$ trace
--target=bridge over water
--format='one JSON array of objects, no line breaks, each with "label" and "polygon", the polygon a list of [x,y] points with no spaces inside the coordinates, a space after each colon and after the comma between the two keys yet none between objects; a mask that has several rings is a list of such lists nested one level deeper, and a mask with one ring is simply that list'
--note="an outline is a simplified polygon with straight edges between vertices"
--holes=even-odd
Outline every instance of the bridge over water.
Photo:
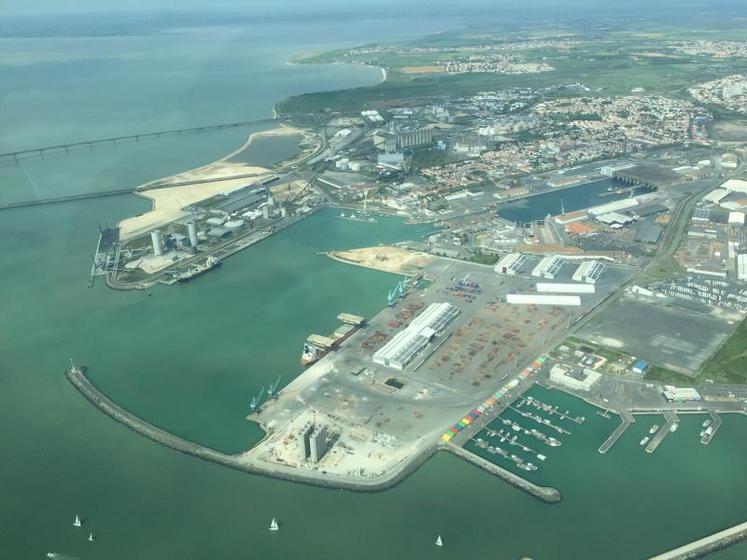
[{"label": "bridge over water", "polygon": [[148,132],[73,142],[65,144],[61,144],[2,153],[0,153],[0,161],[17,161],[22,158],[37,157],[42,157],[47,154],[56,153],[67,153],[72,149],[84,147],[92,148],[97,145],[106,144],[116,144],[120,142],[133,141],[150,138],[159,138],[163,136],[177,135],[212,131],[233,128],[238,128],[274,122],[280,122],[272,118],[225,123]]}]

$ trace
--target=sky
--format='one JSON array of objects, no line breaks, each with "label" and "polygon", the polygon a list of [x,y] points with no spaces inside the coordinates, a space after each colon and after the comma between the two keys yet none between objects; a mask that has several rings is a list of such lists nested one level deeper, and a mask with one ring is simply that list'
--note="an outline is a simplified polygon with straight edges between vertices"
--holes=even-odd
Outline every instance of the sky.
[{"label": "sky", "polygon": [[227,11],[267,15],[300,12],[333,13],[337,11],[354,12],[359,11],[361,15],[384,11],[402,11],[410,13],[425,12],[491,11],[496,12],[502,9],[515,9],[518,4],[525,10],[540,9],[549,7],[557,9],[613,9],[649,6],[653,4],[660,8],[674,9],[686,6],[699,6],[715,8],[722,5],[739,6],[744,0],[627,0],[623,3],[618,0],[524,0],[520,2],[512,0],[213,0],[0,0],[0,15],[42,15],[84,13],[159,11]]}]

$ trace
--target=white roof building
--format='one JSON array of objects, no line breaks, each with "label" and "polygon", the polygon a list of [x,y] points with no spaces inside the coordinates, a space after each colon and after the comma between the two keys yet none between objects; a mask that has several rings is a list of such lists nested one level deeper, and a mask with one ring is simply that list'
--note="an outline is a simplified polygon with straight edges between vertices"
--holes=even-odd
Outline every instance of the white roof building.
[{"label": "white roof building", "polygon": [[373,361],[379,364],[401,370],[420,352],[427,346],[431,339],[441,335],[452,321],[459,315],[459,309],[452,305],[444,302],[431,304],[403,330],[398,333],[386,344],[374,354]]},{"label": "white roof building", "polygon": [[737,275],[738,279],[743,281],[747,281],[747,254],[736,254]]},{"label": "white roof building", "polygon": [[747,193],[747,181],[739,179],[730,179],[721,185],[721,189],[725,189],[730,192],[736,192]]}]

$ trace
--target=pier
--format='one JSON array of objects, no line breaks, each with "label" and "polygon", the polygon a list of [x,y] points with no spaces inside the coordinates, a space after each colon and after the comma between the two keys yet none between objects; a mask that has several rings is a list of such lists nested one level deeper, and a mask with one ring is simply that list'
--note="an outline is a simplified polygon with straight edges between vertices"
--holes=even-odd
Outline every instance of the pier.
[{"label": "pier", "polygon": [[35,157],[42,157],[47,154],[56,153],[69,153],[70,150],[83,147],[88,147],[92,150],[96,145],[107,144],[114,145],[121,142],[130,141],[136,141],[149,138],[159,138],[163,136],[168,136],[221,130],[262,124],[279,121],[270,118],[250,121],[240,121],[210,125],[156,131],[87,140],[15,151],[11,152],[0,153],[0,161],[5,160],[17,161],[22,158]]},{"label": "pier", "polygon": [[479,456],[451,443],[447,443],[443,448],[459,457],[498,477],[518,488],[547,503],[558,503],[561,499],[561,495],[559,491],[552,487],[546,487],[537,485]]},{"label": "pier", "polygon": [[747,537],[747,522],[745,522],[690,543],[667,552],[650,558],[649,560],[688,560],[702,557],[716,551],[727,547],[743,540]]},{"label": "pier", "polygon": [[645,450],[648,453],[653,453],[658,447],[667,435],[670,433],[672,426],[678,423],[678,416],[672,412],[664,412],[665,423],[659,429],[648,444],[646,445]]},{"label": "pier", "polygon": [[599,453],[604,454],[608,452],[609,450],[623,434],[631,424],[635,422],[633,416],[626,412],[620,414],[622,419],[621,423],[605,441],[599,448]]}]

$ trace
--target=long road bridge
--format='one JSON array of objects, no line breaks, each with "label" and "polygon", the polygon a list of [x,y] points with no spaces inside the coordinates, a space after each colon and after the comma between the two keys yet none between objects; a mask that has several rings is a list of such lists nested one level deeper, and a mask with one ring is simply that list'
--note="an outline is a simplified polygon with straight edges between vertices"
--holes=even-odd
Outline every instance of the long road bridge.
[{"label": "long road bridge", "polygon": [[35,157],[41,157],[49,153],[67,153],[72,149],[83,147],[92,148],[97,145],[106,144],[116,144],[120,142],[133,141],[150,138],[159,138],[164,136],[203,132],[233,128],[237,128],[274,122],[279,122],[271,117],[252,121],[241,121],[202,126],[163,130],[88,140],[15,151],[11,152],[0,153],[0,161],[7,160],[17,161],[22,158]]}]

